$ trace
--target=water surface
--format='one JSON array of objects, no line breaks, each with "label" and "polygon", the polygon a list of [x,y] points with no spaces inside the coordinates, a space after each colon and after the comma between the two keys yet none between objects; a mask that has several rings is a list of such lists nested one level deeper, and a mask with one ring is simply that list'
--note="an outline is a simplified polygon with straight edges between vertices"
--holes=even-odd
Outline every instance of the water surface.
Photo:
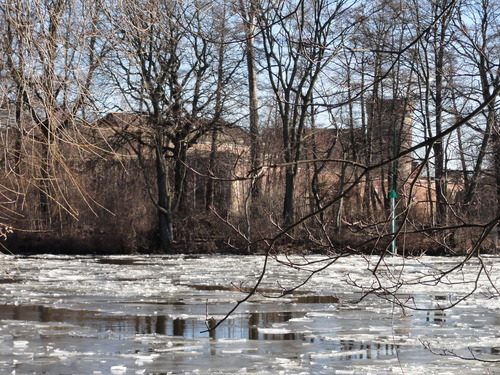
[{"label": "water surface", "polygon": [[[478,280],[484,287],[464,302],[449,310],[403,311],[382,298],[370,295],[359,303],[352,303],[362,295],[355,285],[373,285],[373,276],[367,269],[370,259],[358,257],[342,258],[292,294],[279,298],[270,298],[304,280],[310,274],[272,262],[260,294],[251,298],[214,332],[206,332],[206,318],[221,319],[253,285],[261,270],[264,258],[257,256],[212,256],[195,257],[173,256],[70,257],[62,256],[2,257],[3,275],[0,279],[0,373],[17,374],[39,373],[62,374],[354,374],[477,374],[500,373],[500,363],[467,361],[451,356],[438,356],[425,349],[422,343],[428,343],[437,351],[445,349],[469,358],[473,355],[487,361],[500,361],[500,301],[492,296],[488,280]],[[413,300],[416,305],[434,309],[467,293],[478,266],[473,263],[454,278],[438,286],[415,285],[398,291],[401,298]],[[411,278],[438,269],[449,267],[458,260],[451,258],[425,258],[410,260],[393,258],[394,268],[388,268],[387,272]],[[488,258],[490,280],[499,282],[498,258]],[[320,256],[310,256],[308,260],[321,260]]]}]

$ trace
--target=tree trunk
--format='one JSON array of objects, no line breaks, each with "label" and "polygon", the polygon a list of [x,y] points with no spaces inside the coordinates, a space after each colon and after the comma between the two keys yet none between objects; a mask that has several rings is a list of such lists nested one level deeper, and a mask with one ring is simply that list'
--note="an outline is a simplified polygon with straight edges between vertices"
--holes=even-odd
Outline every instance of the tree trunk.
[{"label": "tree trunk", "polygon": [[[248,22],[246,22],[246,40],[247,66],[249,90],[249,102],[250,124],[250,151],[251,157],[252,179],[257,175],[260,164],[259,124],[258,105],[258,94],[257,77],[255,63],[255,50],[254,46],[256,29],[256,19],[255,15],[256,11],[254,1],[252,1],[248,14]],[[260,193],[259,185],[252,181],[252,198],[257,198]]]},{"label": "tree trunk", "polygon": [[[245,199],[246,233],[248,242],[252,243],[253,219],[256,213],[255,201],[259,196],[261,192],[260,187],[256,180],[261,165],[260,158],[259,129],[258,100],[258,95],[257,76],[255,63],[256,59],[255,54],[255,37],[257,29],[257,7],[256,0],[249,0],[248,7],[244,2],[244,0],[240,0],[239,5],[241,14],[242,14],[245,33],[246,43],[245,47],[249,94],[249,119],[250,141],[250,163],[251,169],[248,194]],[[249,244],[248,251],[251,251]]]},{"label": "tree trunk", "polygon": [[285,225],[290,225],[294,222],[295,210],[294,194],[295,188],[295,174],[293,166],[286,165],[285,174],[285,191],[283,211],[283,217]]},{"label": "tree trunk", "polygon": [[186,169],[187,147],[182,140],[175,146],[174,155],[175,160],[174,175],[174,189],[175,203],[172,210],[176,211],[184,212],[186,208]]},{"label": "tree trunk", "polygon": [[40,124],[40,126],[44,139],[42,143],[41,142],[42,151],[40,163],[40,185],[39,193],[40,205],[39,205],[41,217],[44,224],[45,228],[50,228],[52,224],[50,209],[51,186],[50,183],[52,167],[52,154],[53,130],[51,129],[52,123],[51,119],[47,119]]},{"label": "tree trunk", "polygon": [[[212,176],[216,166],[217,144],[217,130],[215,127],[212,131],[211,141],[211,145],[209,159],[209,167],[208,174]],[[215,182],[213,178],[209,177],[207,181],[206,187],[205,208],[206,211],[209,211],[212,206],[213,208],[214,202],[215,186]]]},{"label": "tree trunk", "polygon": [[[439,138],[433,145],[435,164],[434,174],[435,180],[436,202],[436,225],[442,226],[447,224],[447,187],[446,174],[445,159],[443,143],[443,139]],[[436,29],[436,39],[437,39],[434,53],[435,55],[435,108],[436,113],[435,118],[435,126],[436,136],[442,133],[443,96],[444,52],[444,45],[446,34],[447,20],[443,20],[440,25],[439,32]]]},{"label": "tree trunk", "polygon": [[161,151],[161,145],[157,143],[156,150],[157,183],[158,193],[158,199],[157,206],[159,218],[159,227],[160,247],[163,252],[168,253],[173,250],[173,234],[172,219],[170,203],[169,183],[166,162]]},{"label": "tree trunk", "polygon": [[[494,166],[496,183],[496,216],[499,217],[500,215],[500,125],[496,123],[495,127],[496,127],[493,137],[494,162]],[[500,225],[498,222],[496,226],[493,230],[495,230],[494,237],[494,245],[496,250],[499,250],[498,243],[498,237],[500,230]]]}]

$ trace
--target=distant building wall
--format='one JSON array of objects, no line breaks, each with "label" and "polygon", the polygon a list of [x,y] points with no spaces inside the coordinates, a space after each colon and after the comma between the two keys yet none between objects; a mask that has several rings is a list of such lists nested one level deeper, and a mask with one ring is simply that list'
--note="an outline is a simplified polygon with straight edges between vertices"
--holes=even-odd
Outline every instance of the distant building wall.
[{"label": "distant building wall", "polygon": [[[371,166],[389,159],[396,155],[409,149],[412,147],[412,112],[411,103],[403,99],[384,99],[377,98],[368,101],[367,105],[368,117],[368,123],[367,136],[370,142]],[[413,159],[411,154],[406,154],[397,160],[398,167],[397,174],[398,185],[401,185],[410,175],[412,171],[412,163]],[[392,177],[392,171],[389,176],[389,181]],[[391,172],[392,165],[388,167]]]}]

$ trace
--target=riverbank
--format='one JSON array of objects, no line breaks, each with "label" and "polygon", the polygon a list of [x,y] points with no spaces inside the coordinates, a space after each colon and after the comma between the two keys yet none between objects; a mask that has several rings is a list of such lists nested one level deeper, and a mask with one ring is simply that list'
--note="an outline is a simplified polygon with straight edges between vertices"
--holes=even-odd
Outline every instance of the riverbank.
[{"label": "riverbank", "polygon": [[[106,233],[100,233],[93,236],[80,237],[60,236],[49,233],[33,233],[14,230],[2,244],[4,253],[10,253],[20,255],[45,254],[74,255],[112,255],[163,254],[155,244],[154,234],[145,235],[140,246],[136,240],[132,246],[125,238]],[[379,254],[390,251],[390,241],[386,238],[373,238],[351,235],[326,245],[307,239],[293,240],[289,238],[276,241],[272,247],[271,253],[276,254]],[[238,242],[235,238],[228,239],[211,237],[207,239],[184,239],[174,242],[174,248],[167,254],[194,254],[200,255],[209,254],[250,255],[264,254],[269,251],[269,241],[257,242],[249,249],[243,241]],[[444,256],[462,255],[468,251],[454,250],[441,244],[433,238],[413,235],[405,235],[398,238],[396,251],[399,255],[408,256],[419,256],[423,255]],[[481,253],[496,254],[495,249],[486,247],[481,249]]]}]

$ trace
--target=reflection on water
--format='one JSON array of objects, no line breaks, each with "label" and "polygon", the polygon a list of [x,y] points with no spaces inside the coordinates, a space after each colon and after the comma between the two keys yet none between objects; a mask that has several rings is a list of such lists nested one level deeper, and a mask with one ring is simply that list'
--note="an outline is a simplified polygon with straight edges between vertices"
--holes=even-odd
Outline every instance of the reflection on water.
[{"label": "reflection on water", "polygon": [[[207,336],[203,333],[206,329],[205,322],[197,319],[170,318],[164,315],[138,316],[108,315],[98,311],[78,310],[63,308],[57,308],[40,305],[22,305],[16,306],[3,304],[0,308],[0,320],[13,320],[39,322],[49,322],[66,323],[86,327],[99,332],[106,332],[111,331],[123,334],[158,334],[172,336],[178,336],[192,339]],[[276,323],[282,323],[294,318],[303,317],[305,313],[289,312],[256,312],[248,315],[229,320],[227,325],[221,327],[223,337],[231,339],[272,340],[305,340],[305,336],[301,334],[289,333],[279,334],[271,334],[259,332],[259,327],[271,326]],[[216,338],[216,331],[211,331],[211,337]]]},{"label": "reflection on water", "polygon": [[106,332],[110,331],[125,334],[158,334],[193,338],[198,337],[197,333],[203,329],[199,322],[193,319],[170,319],[165,316],[135,316],[109,315],[94,311],[82,310],[75,310],[63,308],[56,308],[39,305],[35,306],[17,306],[5,305],[0,307],[0,320],[13,320],[43,322],[53,322],[77,325],[89,328],[99,332]]},{"label": "reflection on water", "polygon": [[[143,315],[111,314],[86,308],[78,309],[55,307],[44,305],[3,305],[0,309],[0,320],[8,320],[67,323],[89,328],[99,332],[106,332],[110,331],[125,334],[156,334],[183,337],[193,339],[207,336],[205,320],[198,317],[172,317],[156,313],[149,315]],[[262,328],[278,326],[291,320],[305,318],[308,309],[292,311],[266,311],[250,312],[241,316],[236,316],[229,320],[215,331],[209,333],[210,338],[216,338],[218,334],[222,337],[231,339],[268,340],[299,340],[305,342],[314,342],[317,338],[311,339],[306,332],[292,332],[276,330],[271,333]],[[303,291],[297,296],[292,296],[292,304],[316,305],[331,305],[339,302],[338,297],[326,295],[304,295]],[[341,341],[335,345],[335,350],[340,351],[362,350],[367,351],[361,355],[371,357],[370,352],[374,347],[350,341]],[[424,311],[421,320],[431,324],[442,325],[446,323],[446,312],[440,310]],[[129,301],[132,305],[136,304],[145,305],[149,304],[178,306],[184,303],[174,298],[160,302],[143,302]],[[411,327],[397,327],[394,332],[400,335],[408,335]],[[375,351],[391,353],[395,350],[393,346],[386,347],[376,346]],[[195,285],[198,290],[221,290],[221,288]],[[497,353],[494,347],[491,353]],[[357,314],[355,309],[352,314]]]},{"label": "reflection on water", "polygon": [[298,297],[296,301],[297,303],[312,304],[330,304],[337,303],[339,302],[339,298],[335,296],[331,296],[325,295],[327,296],[317,295],[305,295],[307,296],[302,296]]},{"label": "reflection on water", "polygon": [[437,324],[442,324],[446,323],[446,312],[441,310],[437,310],[435,311],[427,311],[425,321]]},{"label": "reflection on water", "polygon": [[352,340],[339,340],[332,343],[336,351],[341,353],[343,352],[347,353],[336,356],[336,360],[351,360],[370,359],[374,359],[386,356],[392,356],[397,354],[399,346],[392,344],[368,343],[369,344],[362,343]]},{"label": "reflection on water", "polygon": [[[204,336],[200,333],[206,329],[205,322],[198,319],[168,318],[168,316],[155,314],[150,316],[146,315],[111,315],[98,311],[93,311],[86,308],[82,309],[74,309],[54,307],[43,305],[3,305],[0,310],[0,319],[30,321],[66,323],[89,327],[99,332],[111,331],[134,334],[160,334],[196,338]],[[305,317],[305,312],[279,311],[249,313],[246,317],[230,320],[227,327],[221,327],[221,330],[226,330],[224,337],[240,339],[244,338],[252,340],[305,340],[304,334],[288,333],[271,333],[259,332],[259,327],[269,327],[275,324],[283,323],[295,318],[301,318]],[[339,302],[338,297],[317,295],[300,295],[292,300],[300,304],[330,304]],[[178,305],[184,304],[176,299],[162,301],[161,304]],[[221,290],[221,288],[195,285],[197,290]],[[110,260],[109,264],[123,264],[116,260]],[[268,289],[266,293],[271,293],[275,290]],[[140,302],[140,304],[147,304],[147,302]],[[215,332],[210,333],[215,337]]]},{"label": "reflection on water", "polygon": [[[202,332],[207,328],[202,320],[193,318],[173,318],[163,315],[147,315],[129,316],[108,314],[98,311],[72,309],[52,307],[41,305],[3,305],[0,309],[0,320],[14,320],[21,321],[63,323],[85,327],[105,335],[110,332],[118,333],[124,341],[129,335],[158,335],[175,336],[190,339],[196,339],[208,335]],[[209,332],[210,339],[217,339],[218,334],[225,339],[245,339],[253,341],[298,341],[307,344],[319,345],[332,353],[330,360],[341,361],[368,359],[374,359],[386,356],[396,356],[399,346],[394,344],[371,342],[365,342],[349,339],[336,339],[314,336],[307,332],[282,332],[278,329],[274,332],[268,332],[264,327],[275,327],[295,319],[304,319],[308,311],[284,311],[278,312],[270,311],[268,312],[255,312],[236,317],[230,320],[218,330]],[[338,299],[327,296],[301,296],[296,300],[308,304],[334,302]],[[214,355],[219,353],[212,348],[210,352]],[[437,312],[433,312],[434,319],[438,316]],[[490,354],[498,354],[496,350]]]}]

